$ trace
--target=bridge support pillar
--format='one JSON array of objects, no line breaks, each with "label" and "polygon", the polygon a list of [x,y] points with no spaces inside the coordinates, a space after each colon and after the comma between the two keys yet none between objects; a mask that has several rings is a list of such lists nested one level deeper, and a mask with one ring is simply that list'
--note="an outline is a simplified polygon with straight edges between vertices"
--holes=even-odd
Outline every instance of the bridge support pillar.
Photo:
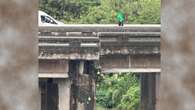
[{"label": "bridge support pillar", "polygon": [[70,110],[94,110],[95,106],[95,84],[94,75],[95,75],[94,61],[87,61],[77,60],[73,60],[69,62],[69,74],[71,82],[71,87],[70,94],[71,92],[70,99]]},{"label": "bridge support pillar", "polygon": [[141,85],[141,97],[140,110],[155,110],[156,96],[156,73],[146,73],[144,74],[145,73],[141,74],[141,79],[140,77]]}]

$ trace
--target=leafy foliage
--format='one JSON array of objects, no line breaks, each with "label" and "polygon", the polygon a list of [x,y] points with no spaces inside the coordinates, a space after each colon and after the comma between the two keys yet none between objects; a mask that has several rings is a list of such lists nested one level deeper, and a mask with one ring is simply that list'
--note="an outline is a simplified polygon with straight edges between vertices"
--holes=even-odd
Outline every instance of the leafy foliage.
[{"label": "leafy foliage", "polygon": [[126,17],[126,23],[131,24],[137,23],[138,24],[148,23],[152,24],[156,23],[160,23],[160,0],[40,0],[40,10],[42,10],[49,14],[55,18],[62,21],[66,23],[79,23],[96,24],[100,23],[104,24],[115,23],[117,22],[116,17],[116,12],[120,10],[124,12]]},{"label": "leafy foliage", "polygon": [[119,110],[137,110],[139,105],[140,94],[140,90],[139,81],[137,77],[133,74],[129,73],[125,73],[127,74],[116,74],[103,76],[103,80],[100,80],[100,82],[98,82],[96,93],[97,100],[96,100],[98,104],[106,108],[116,108]]}]

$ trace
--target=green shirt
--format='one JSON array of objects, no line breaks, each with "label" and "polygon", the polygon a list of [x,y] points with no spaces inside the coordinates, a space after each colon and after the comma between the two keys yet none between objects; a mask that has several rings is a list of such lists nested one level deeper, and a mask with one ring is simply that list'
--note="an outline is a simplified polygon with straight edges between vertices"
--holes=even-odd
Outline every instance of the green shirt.
[{"label": "green shirt", "polygon": [[125,18],[125,16],[123,12],[119,11],[118,13],[117,11],[117,20],[120,22],[124,22]]}]

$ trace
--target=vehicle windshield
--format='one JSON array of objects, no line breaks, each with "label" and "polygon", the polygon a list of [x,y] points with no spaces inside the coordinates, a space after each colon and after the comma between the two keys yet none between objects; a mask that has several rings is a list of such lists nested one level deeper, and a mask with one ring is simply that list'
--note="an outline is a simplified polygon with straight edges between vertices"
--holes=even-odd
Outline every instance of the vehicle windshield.
[{"label": "vehicle windshield", "polygon": [[55,21],[48,16],[41,15],[41,22],[44,23],[57,24]]}]

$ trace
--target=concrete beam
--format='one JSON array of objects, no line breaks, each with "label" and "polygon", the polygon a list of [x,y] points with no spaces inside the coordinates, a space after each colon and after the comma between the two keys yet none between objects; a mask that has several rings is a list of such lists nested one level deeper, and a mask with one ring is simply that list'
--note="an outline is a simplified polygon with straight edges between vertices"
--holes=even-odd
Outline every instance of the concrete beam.
[{"label": "concrete beam", "polygon": [[125,31],[126,32],[160,32],[160,25],[156,24],[157,25],[152,24],[146,25],[128,25],[130,24],[125,25],[122,27],[120,27],[116,24],[100,24],[102,25],[98,24],[66,24],[68,25],[54,26],[40,26],[39,29],[40,32],[121,32],[121,30]]},{"label": "concrete beam", "polygon": [[85,43],[99,43],[99,38],[97,37],[88,36],[84,36],[80,35],[82,36],[39,36],[39,43],[70,43],[74,41],[76,42]]},{"label": "concrete beam", "polygon": [[40,43],[37,45],[41,48],[45,48],[43,47],[47,48],[51,47],[50,48],[54,47],[57,48],[64,47],[62,48],[66,47],[69,48],[73,47],[77,48],[75,47],[79,48],[79,46],[82,50],[83,47],[90,48],[90,47],[93,48],[91,47],[97,48],[100,46],[96,43],[81,43],[77,46],[70,45],[72,44],[70,43],[59,43],[61,44],[57,43]]},{"label": "concrete beam", "polygon": [[54,74],[52,73],[57,74],[64,74],[68,73],[68,67],[69,69],[68,64],[68,60],[60,59],[62,60],[39,60],[39,73],[50,74]]},{"label": "concrete beam", "polygon": [[37,58],[42,59],[65,59],[69,60],[73,59],[72,60],[76,59],[91,60],[98,60],[99,58],[99,47],[97,45],[99,44],[80,44],[80,46],[72,46],[69,44],[55,44],[49,43],[51,44],[39,44],[39,57]]},{"label": "concrete beam", "polygon": [[68,73],[63,74],[61,73],[39,73],[38,76],[40,78],[64,78],[62,79],[66,78],[69,78]]},{"label": "concrete beam", "polygon": [[101,37],[116,37],[120,36],[133,37],[155,37],[159,38],[160,36],[160,32],[149,32],[151,31],[144,32],[141,31],[137,32],[98,32],[98,36]]},{"label": "concrete beam", "polygon": [[159,68],[125,68],[127,69],[121,68],[114,68],[110,69],[105,69],[101,70],[101,73],[107,74],[112,73],[129,73],[127,72],[134,73],[160,73],[161,71],[161,69]]},{"label": "concrete beam", "polygon": [[139,54],[141,55],[109,55],[101,56],[100,59],[100,64],[102,71],[107,72],[105,73],[111,72],[115,72],[119,71],[128,72],[134,71],[135,72],[143,71],[147,72],[151,71],[156,72],[160,72],[160,56],[158,55],[145,55]]}]

